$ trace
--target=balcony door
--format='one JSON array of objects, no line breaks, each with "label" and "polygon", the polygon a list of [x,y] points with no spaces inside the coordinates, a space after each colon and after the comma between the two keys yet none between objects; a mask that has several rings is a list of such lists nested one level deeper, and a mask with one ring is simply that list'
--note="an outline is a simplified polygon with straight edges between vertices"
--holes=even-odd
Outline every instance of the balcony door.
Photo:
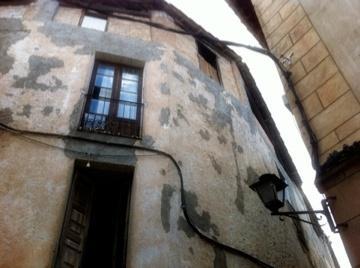
[{"label": "balcony door", "polygon": [[106,133],[115,135],[136,137],[139,136],[141,111],[142,107],[141,102],[141,69],[122,65],[118,65],[106,62],[97,61],[95,64],[88,96],[81,127],[86,130]]}]

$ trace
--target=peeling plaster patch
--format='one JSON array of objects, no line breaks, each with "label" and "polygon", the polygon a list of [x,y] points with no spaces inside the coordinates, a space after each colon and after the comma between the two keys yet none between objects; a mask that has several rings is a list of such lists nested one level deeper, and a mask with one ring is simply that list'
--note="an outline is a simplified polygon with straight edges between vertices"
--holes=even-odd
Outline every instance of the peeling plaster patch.
[{"label": "peeling plaster patch", "polygon": [[215,224],[211,222],[211,217],[208,211],[203,211],[201,212],[203,213],[199,214],[196,209],[199,205],[198,203],[198,199],[195,193],[189,191],[185,191],[185,197],[187,208],[188,213],[190,218],[199,229],[203,231],[209,233],[211,230],[214,235],[219,236],[219,232],[218,228]]},{"label": "peeling plaster patch", "polygon": [[188,79],[188,82],[194,87],[196,87],[196,84],[194,80],[190,79]]},{"label": "peeling plaster patch", "polygon": [[51,106],[47,106],[43,108],[45,109],[42,110],[42,114],[45,116],[49,116],[53,111],[53,107]]},{"label": "peeling plaster patch", "polygon": [[207,141],[210,140],[210,135],[208,131],[209,130],[200,130],[199,133],[202,138],[203,139]]},{"label": "peeling plaster patch", "polygon": [[215,255],[214,262],[213,261],[214,268],[227,268],[227,264],[225,251],[215,246],[213,246],[214,251]]},{"label": "peeling plaster patch", "polygon": [[39,27],[39,31],[51,39],[52,42],[58,46],[63,47],[74,47],[79,46],[81,47],[74,52],[77,54],[86,55],[90,55],[94,53],[94,51],[99,51],[110,54],[117,55],[146,62],[160,60],[164,52],[162,46],[154,42],[147,42],[141,39],[125,37],[126,36],[115,35],[112,33],[97,31],[69,25],[65,27],[60,23],[52,22]]},{"label": "peeling plaster patch", "polygon": [[253,184],[258,178],[259,176],[257,172],[251,167],[249,167],[251,166],[247,167],[247,180],[245,182],[249,185]]},{"label": "peeling plaster patch", "polygon": [[187,237],[190,238],[195,236],[195,234],[193,230],[189,225],[186,220],[183,216],[180,216],[178,219],[177,224],[178,228],[177,229],[184,232]]},{"label": "peeling plaster patch", "polygon": [[243,117],[248,124],[249,125],[251,134],[255,135],[257,132],[257,128],[255,120],[255,116],[249,106],[245,106],[239,102],[239,100],[233,96],[231,96],[230,99],[231,99],[231,103],[239,115],[239,116]]},{"label": "peeling plaster patch", "polygon": [[39,9],[38,8],[38,12],[34,18],[36,20],[45,22],[46,21],[51,21],[54,16],[58,6],[58,3],[55,1],[47,1],[38,3],[39,6],[39,4],[41,5]]},{"label": "peeling plaster patch", "polygon": [[185,83],[185,79],[178,73],[174,71],[172,72],[174,77],[180,81],[180,82]]},{"label": "peeling plaster patch", "polygon": [[173,118],[173,121],[174,125],[178,127],[179,125],[178,120],[175,118]]},{"label": "peeling plaster patch", "polygon": [[194,96],[191,92],[188,96],[190,100],[198,105],[199,107],[207,109],[208,108],[207,105],[208,101],[203,95],[199,94],[198,97]]},{"label": "peeling plaster patch", "polygon": [[220,135],[220,131],[227,125],[232,126],[232,111],[235,110],[240,117],[244,118],[247,122],[249,126],[250,130],[253,135],[257,132],[257,127],[254,116],[252,112],[250,107],[241,103],[236,97],[227,92],[217,83],[205,75],[188,60],[178,53],[179,52],[174,51],[175,59],[176,63],[186,68],[188,75],[197,80],[201,82],[205,85],[205,90],[214,96],[215,103],[215,107],[212,111],[211,115],[205,113],[203,114],[208,124],[214,128]]},{"label": "peeling plaster patch", "polygon": [[160,90],[162,94],[166,95],[170,95],[170,89],[167,85],[166,83],[162,83],[160,87]]},{"label": "peeling plaster patch", "polygon": [[170,113],[170,109],[168,108],[162,108],[160,114],[159,121],[162,127],[163,126],[168,125],[169,123]]},{"label": "peeling plaster patch", "polygon": [[6,109],[1,109],[0,112],[0,122],[4,124],[8,124],[13,122],[12,112],[10,108],[4,108]]},{"label": "peeling plaster patch", "polygon": [[152,136],[148,135],[144,135],[141,141],[141,144],[149,148],[154,148],[155,141]]},{"label": "peeling plaster patch", "polygon": [[236,176],[237,189],[235,202],[234,202],[238,210],[243,214],[244,214],[244,203],[243,188],[241,182],[241,178],[239,172]]},{"label": "peeling plaster patch", "polygon": [[217,137],[220,144],[227,144],[227,139],[223,136],[225,135],[220,134],[222,135],[220,135]]},{"label": "peeling plaster patch", "polygon": [[235,150],[239,153],[243,153],[244,151],[242,147],[242,146],[236,144],[236,142],[233,142],[232,145],[234,150]]},{"label": "peeling plaster patch", "polygon": [[64,62],[56,57],[52,57],[48,58],[40,56],[32,55],[29,59],[29,72],[27,77],[23,77],[19,78],[18,76],[14,76],[15,82],[13,85],[16,88],[27,88],[31,89],[44,91],[48,90],[53,91],[66,88],[58,78],[52,75],[52,80],[49,84],[42,83],[38,83],[37,80],[39,77],[49,73],[53,68],[57,68],[64,67]]},{"label": "peeling plaster patch", "polygon": [[177,116],[178,118],[184,120],[190,127],[190,124],[188,120],[184,115],[182,112],[182,108],[178,108],[177,111]]},{"label": "peeling plaster patch", "polygon": [[[73,105],[73,110],[70,116],[70,131],[75,131],[78,127],[79,122],[81,115],[83,105],[86,100],[81,95],[78,100],[74,106]],[[59,109],[57,109],[57,112],[58,114],[62,111]]]},{"label": "peeling plaster patch", "polygon": [[166,233],[168,233],[170,230],[170,214],[171,206],[170,202],[173,194],[175,191],[174,187],[170,185],[166,184],[164,184],[162,189],[161,202],[161,219],[163,227]]},{"label": "peeling plaster patch", "polygon": [[211,161],[212,165],[219,175],[222,173],[222,169],[220,165],[218,164],[216,160],[213,156],[209,155],[209,157]]},{"label": "peeling plaster patch", "polygon": [[22,116],[24,116],[28,118],[30,117],[31,113],[32,106],[28,104],[26,105],[25,106],[24,104],[23,109],[21,113],[17,113],[17,115]]},{"label": "peeling plaster patch", "polygon": [[166,64],[162,63],[160,65],[161,70],[166,73],[168,73],[168,69]]},{"label": "peeling plaster patch", "polygon": [[161,169],[160,172],[161,175],[165,176],[166,174],[166,173],[165,169]]},{"label": "peeling plaster patch", "polygon": [[14,63],[14,58],[7,54],[9,48],[17,42],[25,38],[29,33],[24,27],[20,19],[10,18],[0,18],[0,59],[1,57],[0,64],[0,74],[4,74],[8,73],[11,69]]}]

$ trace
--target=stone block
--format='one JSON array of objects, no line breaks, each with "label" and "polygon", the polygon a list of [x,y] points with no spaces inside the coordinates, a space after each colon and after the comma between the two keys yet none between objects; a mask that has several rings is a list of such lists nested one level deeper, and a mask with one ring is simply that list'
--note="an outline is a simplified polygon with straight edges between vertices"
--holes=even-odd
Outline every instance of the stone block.
[{"label": "stone block", "polygon": [[301,79],[306,75],[306,73],[305,69],[302,64],[301,61],[298,61],[295,65],[291,67],[290,71],[292,74],[291,78],[292,78],[293,83],[295,83],[299,81]]},{"label": "stone block", "polygon": [[255,6],[256,6],[259,11],[261,14],[264,13],[265,10],[272,4],[273,0],[263,0],[259,1],[253,1]]},{"label": "stone block", "polygon": [[131,37],[141,39],[148,41],[151,41],[151,37],[150,26],[141,23],[118,19],[116,18],[109,17],[108,20],[108,25],[107,30],[108,32]]},{"label": "stone block", "polygon": [[[151,29],[151,36],[153,41],[161,43],[165,43],[175,48],[176,48],[176,33],[171,32],[153,27]],[[151,21],[153,22],[162,24],[177,29],[181,29],[174,22],[172,18],[167,14],[165,12],[159,11],[152,11],[151,17]]]},{"label": "stone block", "polygon": [[305,15],[305,13],[301,6],[299,6],[279,27],[269,36],[268,41],[270,48],[271,48],[275,47],[278,42],[287,34],[289,33],[292,28],[298,24]]},{"label": "stone block", "polygon": [[324,42],[319,41],[301,60],[307,72],[311,71],[314,67],[322,61],[325,57],[329,55],[327,49],[323,43]]},{"label": "stone block", "polygon": [[280,10],[279,13],[282,19],[286,19],[297,7],[299,4],[298,0],[291,0],[283,6]]},{"label": "stone block", "polygon": [[332,104],[320,113],[313,118],[310,123],[318,139],[320,139],[324,137],[333,130],[337,128],[345,122],[356,114],[360,112],[360,106],[351,91],[350,91],[338,99]]},{"label": "stone block", "polygon": [[309,95],[323,84],[332,76],[337,72],[337,68],[336,66],[330,57],[328,57],[322,62],[306,76],[295,85],[295,87],[300,99],[303,99]]},{"label": "stone block", "polygon": [[319,141],[319,150],[320,154],[322,154],[327,151],[332,147],[338,143],[339,141],[339,140],[335,132],[332,132]]},{"label": "stone block", "polygon": [[324,107],[326,107],[330,104],[332,103],[339,97],[346,92],[349,88],[348,84],[346,82],[343,77],[340,73],[337,73],[332,77],[323,85],[317,90],[320,100]]},{"label": "stone block", "polygon": [[356,131],[356,130],[360,129],[360,113],[358,113],[358,114],[351,118],[342,125],[336,129],[336,133],[340,140],[341,140],[345,138],[349,135]]},{"label": "stone block", "polygon": [[311,30],[303,36],[288,52],[287,54],[292,54],[292,62],[295,63],[309,51],[320,39],[316,32],[313,30]]},{"label": "stone block", "polygon": [[273,50],[273,52],[278,58],[282,55],[284,55],[287,50],[292,47],[292,43],[290,38],[287,34],[277,45]]},{"label": "stone block", "polygon": [[279,14],[276,14],[263,28],[265,36],[269,36],[282,22],[282,20]]},{"label": "stone block", "polygon": [[308,17],[305,16],[290,32],[289,34],[293,42],[294,43],[295,43],[305,34],[312,28],[311,22],[309,21]]},{"label": "stone block", "polygon": [[261,16],[264,23],[266,24],[280,9],[288,0],[273,0],[271,4],[265,9]]},{"label": "stone block", "polygon": [[302,103],[305,110],[306,115],[309,120],[323,110],[323,108],[317,95],[316,93],[317,92],[313,93],[304,100],[303,101]]}]

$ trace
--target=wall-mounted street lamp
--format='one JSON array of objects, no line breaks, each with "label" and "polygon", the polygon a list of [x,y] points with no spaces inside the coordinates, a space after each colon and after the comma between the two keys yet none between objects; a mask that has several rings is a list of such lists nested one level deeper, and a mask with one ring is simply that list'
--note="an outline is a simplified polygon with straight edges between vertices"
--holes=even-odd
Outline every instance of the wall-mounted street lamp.
[{"label": "wall-mounted street lamp", "polygon": [[259,196],[265,207],[271,211],[271,215],[276,216],[284,216],[303,221],[311,224],[311,222],[306,221],[299,218],[296,216],[304,214],[311,215],[321,214],[325,216],[329,224],[331,230],[335,233],[339,232],[339,226],[336,225],[331,215],[329,208],[329,199],[325,199],[321,201],[324,210],[298,211],[293,211],[279,212],[279,209],[285,205],[285,189],[288,185],[284,181],[273,174],[264,174],[258,178],[260,179],[249,187],[256,192]]}]

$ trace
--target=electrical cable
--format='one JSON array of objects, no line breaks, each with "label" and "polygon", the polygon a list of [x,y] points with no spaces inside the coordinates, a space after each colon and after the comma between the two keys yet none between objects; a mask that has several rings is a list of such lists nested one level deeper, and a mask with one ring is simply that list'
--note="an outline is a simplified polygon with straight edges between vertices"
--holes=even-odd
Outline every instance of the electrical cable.
[{"label": "electrical cable", "polygon": [[53,148],[75,152],[77,151],[50,144],[25,136],[26,134],[31,135],[36,135],[45,137],[74,140],[78,141],[95,143],[115,147],[119,147],[123,148],[141,150],[150,152],[164,156],[171,160],[175,167],[177,171],[178,175],[180,179],[180,185],[181,207],[184,216],[188,224],[199,237],[207,242],[224,250],[235,255],[245,258],[261,267],[268,268],[274,268],[274,267],[243,251],[218,241],[214,238],[210,237],[202,232],[191,219],[187,210],[187,206],[185,194],[183,174],[179,165],[175,159],[171,154],[164,151],[152,148],[136,145],[124,144],[105,141],[101,141],[88,138],[81,137],[73,135],[69,135],[35,131],[17,129],[9,126],[0,122],[0,129],[16,135],[21,135],[29,140],[35,141],[44,145],[49,146]]}]

